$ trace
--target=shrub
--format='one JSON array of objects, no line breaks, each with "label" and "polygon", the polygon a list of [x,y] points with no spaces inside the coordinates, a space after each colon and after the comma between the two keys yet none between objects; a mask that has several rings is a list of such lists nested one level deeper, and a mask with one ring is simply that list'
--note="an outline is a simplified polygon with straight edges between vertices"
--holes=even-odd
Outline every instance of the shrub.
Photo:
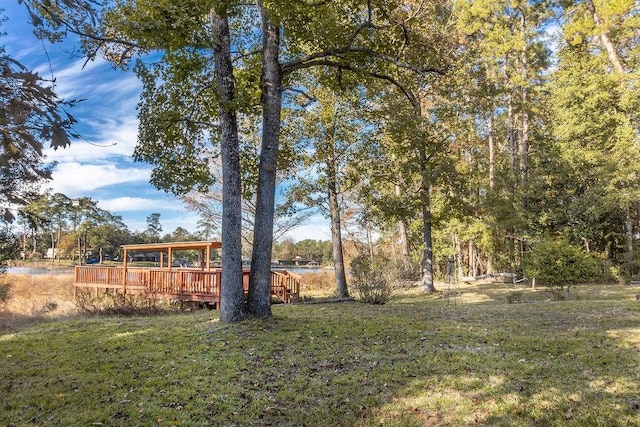
[{"label": "shrub", "polygon": [[163,298],[159,298],[155,295],[150,293],[134,294],[128,294],[125,298],[122,294],[102,293],[93,296],[93,290],[87,289],[78,289],[75,298],[75,303],[79,312],[85,315],[118,315],[122,316],[159,314],[170,311],[176,311],[177,307],[171,307],[168,300]]},{"label": "shrub", "polygon": [[395,274],[395,269],[389,268],[390,264],[387,260],[381,257],[375,257],[372,259],[369,254],[365,254],[359,253],[350,263],[352,280],[351,287],[357,300],[371,304],[384,304],[389,301],[393,293],[393,284],[396,279]]},{"label": "shrub", "polygon": [[586,282],[593,279],[597,272],[595,259],[580,247],[571,244],[565,240],[557,240],[545,239],[536,244],[532,251],[525,260],[525,268],[528,276],[538,279],[545,285],[557,290],[569,289],[571,285]]},{"label": "shrub", "polygon": [[509,304],[517,303],[521,303],[524,302],[524,293],[521,291],[513,291],[506,296],[506,299]]}]

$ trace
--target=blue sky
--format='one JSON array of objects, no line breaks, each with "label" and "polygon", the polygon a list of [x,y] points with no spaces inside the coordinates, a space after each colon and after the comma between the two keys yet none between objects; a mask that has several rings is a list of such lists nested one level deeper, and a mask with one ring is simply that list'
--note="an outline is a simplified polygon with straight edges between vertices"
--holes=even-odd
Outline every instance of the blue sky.
[{"label": "blue sky", "polygon": [[[164,235],[179,226],[195,232],[198,216],[187,210],[179,199],[156,189],[149,182],[152,165],[132,161],[132,155],[137,139],[137,118],[136,107],[142,87],[133,73],[116,70],[102,59],[85,64],[84,59],[73,55],[74,43],[66,42],[53,45],[39,40],[34,36],[24,6],[18,5],[17,0],[11,0],[1,5],[8,20],[1,25],[0,31],[6,33],[0,39],[8,54],[45,78],[56,77],[55,90],[64,100],[85,99],[69,111],[78,121],[76,129],[84,139],[73,141],[71,146],[63,150],[46,150],[47,161],[54,161],[58,163],[53,173],[53,180],[46,185],[54,191],[62,193],[71,198],[87,196],[97,201],[99,206],[121,216],[132,231],[146,229],[146,219],[151,213],[159,212]],[[318,240],[330,240],[330,229],[322,217],[316,216],[307,223],[288,234],[295,240],[310,238]]]}]

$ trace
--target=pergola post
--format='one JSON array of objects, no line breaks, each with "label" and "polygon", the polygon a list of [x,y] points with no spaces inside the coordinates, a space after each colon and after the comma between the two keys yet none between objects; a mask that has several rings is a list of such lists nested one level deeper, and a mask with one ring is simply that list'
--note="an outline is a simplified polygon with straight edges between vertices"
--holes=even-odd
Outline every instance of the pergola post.
[{"label": "pergola post", "polygon": [[122,281],[123,291],[123,295],[126,295],[126,286],[127,270],[128,256],[127,249],[123,247],[123,274]]}]

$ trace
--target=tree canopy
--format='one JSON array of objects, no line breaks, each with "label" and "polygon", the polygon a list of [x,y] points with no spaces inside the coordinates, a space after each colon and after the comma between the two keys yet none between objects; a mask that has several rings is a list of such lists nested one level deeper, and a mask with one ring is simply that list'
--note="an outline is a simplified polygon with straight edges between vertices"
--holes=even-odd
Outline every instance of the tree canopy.
[{"label": "tree canopy", "polygon": [[[37,184],[51,178],[51,164],[47,164],[43,156],[43,148],[49,146],[55,149],[67,147],[70,143],[70,137],[76,136],[73,127],[75,120],[67,111],[76,101],[66,101],[59,99],[54,90],[53,84],[27,68],[7,54],[2,42],[3,32],[0,33],[0,207],[3,220],[10,222],[15,218],[10,208],[26,203],[28,196],[37,190]],[[4,19],[0,10],[0,23]]]},{"label": "tree canopy", "polygon": [[[355,219],[371,237],[373,228],[380,236],[377,248],[370,242],[369,256],[391,251],[401,255],[403,264],[420,263],[422,287],[433,292],[436,275],[443,274],[443,259],[455,258],[458,274],[474,276],[500,271],[524,276],[527,253],[540,241],[555,239],[623,265],[628,275],[639,274],[636,249],[640,218],[640,170],[638,64],[638,5],[633,0],[517,1],[374,1],[346,0],[323,2],[150,1],[97,3],[87,0],[22,0],[31,12],[38,34],[55,41],[70,31],[78,35],[88,59],[100,54],[122,68],[132,67],[144,85],[139,107],[139,137],[134,157],[155,166],[151,180],[158,188],[196,200],[221,185],[221,213],[207,217],[201,228],[210,233],[214,225],[221,228],[223,244],[223,321],[270,316],[269,281],[278,183],[286,183],[304,204],[327,206],[336,229],[333,242],[344,240],[340,233]],[[248,301],[243,300],[241,277],[243,207],[249,202],[255,209],[252,232],[252,260]]]}]

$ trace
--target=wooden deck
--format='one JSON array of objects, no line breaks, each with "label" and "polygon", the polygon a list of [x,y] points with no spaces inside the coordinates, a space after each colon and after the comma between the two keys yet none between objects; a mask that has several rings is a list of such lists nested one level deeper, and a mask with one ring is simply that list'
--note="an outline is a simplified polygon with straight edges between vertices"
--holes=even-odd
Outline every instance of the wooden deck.
[{"label": "wooden deck", "polygon": [[[221,281],[221,269],[204,270],[200,269],[134,268],[130,267],[96,266],[75,266],[75,289],[82,288],[89,288],[97,292],[111,290],[116,293],[129,294],[137,294],[146,293],[184,301],[196,301],[212,303],[219,308]],[[271,270],[271,294],[277,297],[285,303],[291,302],[292,297],[299,296],[301,276],[283,270]],[[248,292],[249,270],[244,270],[243,275],[244,292]],[[126,270],[126,278],[123,277]]]}]

